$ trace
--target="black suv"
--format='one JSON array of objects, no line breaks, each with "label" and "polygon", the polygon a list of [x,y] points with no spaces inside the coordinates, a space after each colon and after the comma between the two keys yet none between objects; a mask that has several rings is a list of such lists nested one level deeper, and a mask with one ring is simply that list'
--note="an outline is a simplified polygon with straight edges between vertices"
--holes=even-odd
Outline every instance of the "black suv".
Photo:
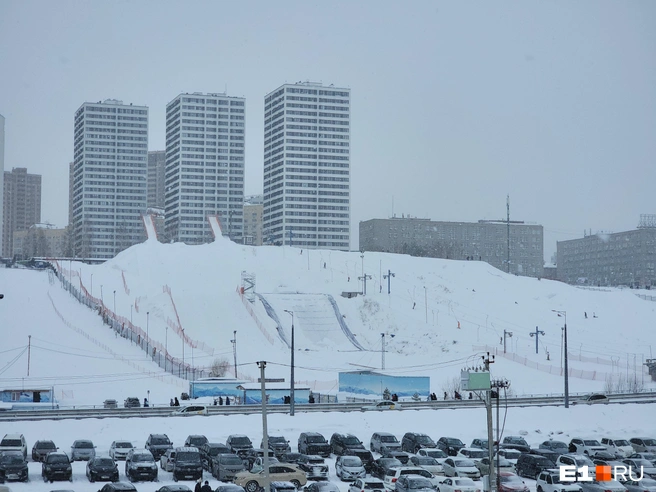
[{"label": "black suv", "polygon": [[435,443],[428,435],[421,433],[407,432],[403,437],[401,443],[401,450],[410,453],[417,453],[418,450],[424,448],[432,448],[437,447]]},{"label": "black suv", "polygon": [[[284,436],[268,436],[268,444],[269,448],[274,452],[275,456],[279,458],[281,455],[292,451],[288,440],[286,440]],[[260,447],[263,448],[264,446],[263,440]]]},{"label": "black suv", "polygon": [[226,441],[226,445],[230,448],[231,452],[240,456],[241,456],[248,450],[253,448],[252,442],[248,437],[244,435],[230,435]]},{"label": "black suv", "polygon": [[534,479],[536,479],[540,472],[547,469],[556,468],[555,463],[549,459],[541,455],[534,454],[522,453],[517,460],[516,468],[516,472],[519,476]]},{"label": "black suv", "polygon": [[202,478],[203,470],[200,454],[196,447],[183,447],[177,448],[173,470],[173,477],[174,481],[178,481],[180,479],[189,479],[196,480]]},{"label": "black suv", "polygon": [[318,455],[324,457],[329,457],[331,452],[331,447],[322,434],[315,432],[305,432],[300,434],[298,441],[298,452],[307,455]]},{"label": "black suv", "polygon": [[112,483],[106,484],[97,492],[138,492],[134,485],[128,483],[120,482],[116,482]]},{"label": "black suv", "polygon": [[21,451],[6,451],[4,452],[0,452],[0,483],[11,480],[27,482],[29,479],[29,475],[27,462]]},{"label": "black suv", "polygon": [[40,440],[35,442],[32,449],[32,457],[33,461],[38,462],[43,462],[45,458],[49,453],[57,451],[58,449],[52,440]]},{"label": "black suv", "polygon": [[202,435],[189,435],[186,439],[183,446],[186,447],[195,447],[199,449],[205,444],[209,442],[206,436]]},{"label": "black suv", "polygon": [[334,433],[331,438],[330,443],[331,452],[338,456],[349,454],[351,450],[358,449],[365,449],[363,444],[354,434],[346,434]]},{"label": "black suv", "polygon": [[202,445],[199,449],[201,458],[201,462],[204,470],[211,472],[213,468],[213,460],[220,454],[231,453],[230,448],[224,444],[220,443],[207,443]]},{"label": "black suv", "polygon": [[166,434],[150,434],[146,441],[145,448],[146,450],[150,451],[152,455],[155,460],[159,460],[161,456],[165,454],[168,449],[173,449],[173,444],[170,440]]},{"label": "black suv", "polygon": [[86,475],[89,481],[91,482],[107,480],[113,482],[117,482],[119,478],[119,473],[117,465],[112,458],[106,456],[104,457],[96,457],[92,458],[87,462],[86,469]]},{"label": "black suv", "polygon": [[135,397],[129,397],[124,400],[124,408],[133,408],[140,407],[141,405],[139,398]]},{"label": "black suv", "polygon": [[140,480],[155,481],[157,480],[158,470],[155,460],[151,452],[147,450],[139,449],[132,449],[126,457],[125,468],[125,476],[132,482]]},{"label": "black suv", "polygon": [[52,452],[47,455],[42,465],[42,475],[44,482],[58,480],[68,480],[72,482],[72,468],[71,463],[67,455],[62,452]]},{"label": "black suv", "polygon": [[506,436],[501,443],[501,447],[508,449],[515,449],[523,453],[527,453],[530,452],[530,447],[526,440],[520,436]]},{"label": "black suv", "polygon": [[443,451],[450,456],[456,456],[460,450],[466,446],[461,440],[457,438],[445,437],[440,437],[435,446]]}]

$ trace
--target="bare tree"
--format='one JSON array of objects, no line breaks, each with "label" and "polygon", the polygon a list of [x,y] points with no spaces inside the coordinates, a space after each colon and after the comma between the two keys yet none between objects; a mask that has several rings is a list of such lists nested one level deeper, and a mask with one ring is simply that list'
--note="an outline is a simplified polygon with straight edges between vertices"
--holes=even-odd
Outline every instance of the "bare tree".
[{"label": "bare tree", "polygon": [[230,364],[228,360],[224,358],[216,358],[212,363],[210,373],[210,377],[221,377],[225,376],[228,371]]}]

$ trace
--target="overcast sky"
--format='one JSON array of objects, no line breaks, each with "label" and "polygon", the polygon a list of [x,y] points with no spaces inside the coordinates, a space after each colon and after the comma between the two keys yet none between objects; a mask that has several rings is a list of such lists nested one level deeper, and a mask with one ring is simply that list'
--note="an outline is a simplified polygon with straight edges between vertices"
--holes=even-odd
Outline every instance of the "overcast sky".
[{"label": "overcast sky", "polygon": [[262,193],[264,95],[284,83],[309,80],[351,88],[352,248],[357,248],[358,222],[403,213],[438,220],[466,221],[505,218],[506,195],[510,194],[511,218],[544,225],[546,260],[555,251],[556,241],[581,237],[585,229],[619,232],[637,227],[640,213],[656,213],[656,1],[471,2],[307,1],[250,2],[130,1],[93,2],[0,0],[0,113],[6,117],[5,171],[20,166],[43,176],[42,220],[65,227],[68,213],[68,164],[73,158],[73,115],[83,102],[113,98],[150,107],[149,150],[165,149],[165,105],[181,92],[221,92],[246,97],[246,194]]}]

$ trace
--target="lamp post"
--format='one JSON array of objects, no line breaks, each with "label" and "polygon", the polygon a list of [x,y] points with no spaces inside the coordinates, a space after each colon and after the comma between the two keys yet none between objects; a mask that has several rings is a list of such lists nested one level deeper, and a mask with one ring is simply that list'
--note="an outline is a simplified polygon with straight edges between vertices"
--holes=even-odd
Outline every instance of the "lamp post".
[{"label": "lamp post", "polygon": [[166,326],[165,329],[165,373],[167,369],[167,368],[168,348],[167,350],[168,342],[168,326]]},{"label": "lamp post", "polygon": [[236,342],[236,330],[234,330],[233,333],[233,339],[229,341],[233,344],[234,369],[235,373],[235,379],[239,378],[238,377],[237,372],[237,363]]},{"label": "lamp post", "polygon": [[114,297],[113,308],[114,314],[116,314],[116,290],[114,290],[113,293]]},{"label": "lamp post", "polygon": [[383,275],[383,279],[387,279],[388,283],[388,296],[391,292],[391,277],[395,277],[395,273],[391,272],[392,271],[388,269],[388,273],[385,275]]},{"label": "lamp post", "polygon": [[504,350],[504,355],[506,352],[506,338],[508,337],[512,337],[513,335],[513,333],[505,330],[504,328],[504,336],[503,340]]},{"label": "lamp post", "polygon": [[363,287],[363,291],[366,295],[366,280],[364,280],[364,250],[361,250],[361,262],[362,260],[361,267],[361,272],[362,278],[365,283],[365,287]]},{"label": "lamp post", "polygon": [[290,416],[294,416],[295,405],[294,380],[294,312],[290,310],[283,310],[287,313],[290,314],[292,318],[291,329],[291,364],[290,387]]},{"label": "lamp post", "polygon": [[100,287],[101,289],[101,303],[103,307],[104,310],[104,300],[103,291],[103,287],[102,283]]},{"label": "lamp post", "polygon": [[551,310],[556,313],[557,313],[559,317],[564,317],[564,327],[562,328],[563,332],[564,342],[564,401],[565,408],[569,408],[569,397],[568,374],[568,360],[567,345],[568,341],[567,334],[566,311]]},{"label": "lamp post", "polygon": [[147,327],[146,346],[146,351],[147,355],[148,355],[150,351],[149,346],[149,311],[147,311]]},{"label": "lamp post", "polygon": [[535,335],[536,341],[536,354],[538,354],[538,341],[539,335],[545,335],[545,332],[541,330],[540,331],[536,325],[536,327],[535,332],[531,332],[529,333],[531,337],[534,337]]}]

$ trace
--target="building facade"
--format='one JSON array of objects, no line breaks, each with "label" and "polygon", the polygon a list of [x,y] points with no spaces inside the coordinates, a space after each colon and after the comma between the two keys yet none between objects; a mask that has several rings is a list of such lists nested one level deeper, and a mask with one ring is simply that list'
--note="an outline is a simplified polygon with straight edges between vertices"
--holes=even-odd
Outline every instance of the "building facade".
[{"label": "building facade", "polygon": [[65,252],[67,236],[67,230],[64,228],[59,229],[49,224],[34,224],[26,230],[19,231],[14,233],[13,242],[13,258],[24,260],[36,257],[61,257],[65,256]]},{"label": "building facade", "polygon": [[244,210],[243,214],[244,220],[244,244],[255,246],[260,246],[263,244],[262,229],[263,196],[261,195],[253,195],[245,198],[244,203]]},{"label": "building facade", "polygon": [[628,286],[636,288],[656,288],[656,215],[643,215],[640,220],[640,224],[636,230],[614,233],[589,235],[582,238],[557,242],[557,279],[567,283],[600,286]]},{"label": "building facade", "polygon": [[[373,219],[359,223],[359,240],[360,250],[386,252],[447,259],[484,261],[503,271],[523,276],[542,277],[544,261],[543,242],[543,227],[539,225],[531,225],[515,222],[480,221],[475,223],[434,221],[427,219],[409,217],[395,218],[387,219]],[[510,259],[508,264],[508,250]]]},{"label": "building facade", "polygon": [[108,99],[94,104],[86,102],[75,112],[74,127],[73,208],[74,256],[86,258],[112,258],[121,251],[146,239],[141,216],[147,209],[147,178],[148,108],[144,106],[125,105],[122,101]]},{"label": "building facade", "polygon": [[165,186],[166,164],[166,151],[150,151],[148,154],[148,176],[147,183],[148,188],[147,208],[153,208],[164,209],[165,199]]},{"label": "building facade", "polygon": [[40,222],[41,218],[41,175],[28,174],[26,168],[15,168],[10,172],[5,170],[4,174],[3,237],[3,246],[2,257],[13,257],[13,237],[16,232],[26,230],[33,225]]},{"label": "building facade", "polygon": [[245,99],[224,94],[210,94],[194,93],[179,95],[167,105],[165,221],[166,236],[171,240],[194,244],[209,242],[213,240],[207,217],[217,215],[224,235],[239,243],[243,235],[243,217],[245,150]]},{"label": "building facade", "polygon": [[263,228],[265,243],[312,248],[348,250],[350,246],[350,89],[306,82],[294,84],[285,84],[265,96]]}]

